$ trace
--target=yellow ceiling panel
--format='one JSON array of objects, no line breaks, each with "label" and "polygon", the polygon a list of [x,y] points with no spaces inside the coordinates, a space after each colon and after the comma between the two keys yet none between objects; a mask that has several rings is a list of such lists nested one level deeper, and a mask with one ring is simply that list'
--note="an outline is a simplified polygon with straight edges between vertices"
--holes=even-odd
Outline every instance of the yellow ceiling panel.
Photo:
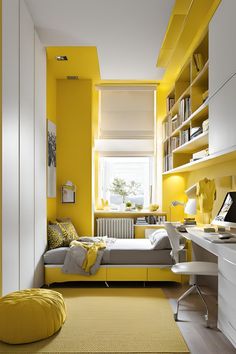
[{"label": "yellow ceiling panel", "polygon": [[[100,80],[100,71],[98,58],[97,47],[47,47],[47,61],[48,67],[51,71],[53,75],[56,79],[62,79],[68,76],[77,76],[81,79],[85,79]],[[56,58],[58,56],[65,56],[69,59],[66,61],[57,61]]]},{"label": "yellow ceiling panel", "polygon": [[[165,67],[166,71],[161,83],[169,83],[174,82],[183,65],[189,58],[191,53],[206,30],[209,22],[221,0],[193,0],[189,1],[181,0],[176,0],[167,30],[167,32],[163,42],[157,64],[160,67]],[[179,21],[174,22],[175,13],[183,14],[179,17]],[[175,44],[173,48],[168,47]],[[181,17],[182,15],[182,26],[181,23]]]}]

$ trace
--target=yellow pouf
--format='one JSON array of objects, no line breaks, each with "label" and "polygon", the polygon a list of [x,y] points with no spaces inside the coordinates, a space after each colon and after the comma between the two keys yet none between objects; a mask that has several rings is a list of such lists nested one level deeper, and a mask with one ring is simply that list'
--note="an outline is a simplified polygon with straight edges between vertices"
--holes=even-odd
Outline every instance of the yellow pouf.
[{"label": "yellow pouf", "polygon": [[66,310],[64,301],[62,295],[56,291],[44,289],[26,289],[28,290],[17,291],[0,298],[0,340],[10,344],[18,344],[34,342],[48,337],[52,335],[60,329],[66,318]]}]

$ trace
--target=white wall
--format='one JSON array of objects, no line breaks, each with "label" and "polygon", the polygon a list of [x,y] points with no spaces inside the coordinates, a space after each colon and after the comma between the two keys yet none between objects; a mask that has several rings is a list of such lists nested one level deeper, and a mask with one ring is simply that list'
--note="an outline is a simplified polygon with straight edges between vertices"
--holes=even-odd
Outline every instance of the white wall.
[{"label": "white wall", "polygon": [[2,132],[3,136],[3,199],[2,203],[3,207],[2,262],[2,272],[3,294],[16,290],[36,286],[43,285],[43,266],[41,258],[46,245],[46,133],[45,103],[46,99],[46,71],[45,67],[46,59],[45,52],[35,32],[33,21],[23,0],[3,0],[3,9],[2,13],[3,19],[3,110],[2,114],[3,126]]}]

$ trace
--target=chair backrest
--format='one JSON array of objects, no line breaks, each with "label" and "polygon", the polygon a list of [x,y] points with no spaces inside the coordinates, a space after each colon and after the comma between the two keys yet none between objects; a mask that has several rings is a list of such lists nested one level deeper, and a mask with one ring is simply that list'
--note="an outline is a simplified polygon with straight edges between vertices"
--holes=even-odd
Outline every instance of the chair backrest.
[{"label": "chair backrest", "polygon": [[165,222],[165,228],[167,232],[170,243],[172,248],[171,255],[175,262],[178,263],[179,261],[179,253],[182,249],[183,251],[183,244],[181,247],[180,240],[182,237],[182,236],[176,229],[174,225],[170,222]]}]

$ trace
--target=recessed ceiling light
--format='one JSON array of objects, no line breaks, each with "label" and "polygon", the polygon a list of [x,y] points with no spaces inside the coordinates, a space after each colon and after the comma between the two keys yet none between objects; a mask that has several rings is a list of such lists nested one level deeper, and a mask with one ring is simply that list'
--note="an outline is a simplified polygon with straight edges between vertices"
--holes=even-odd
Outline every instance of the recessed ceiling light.
[{"label": "recessed ceiling light", "polygon": [[56,60],[59,61],[67,61],[68,60],[67,56],[56,56]]}]

